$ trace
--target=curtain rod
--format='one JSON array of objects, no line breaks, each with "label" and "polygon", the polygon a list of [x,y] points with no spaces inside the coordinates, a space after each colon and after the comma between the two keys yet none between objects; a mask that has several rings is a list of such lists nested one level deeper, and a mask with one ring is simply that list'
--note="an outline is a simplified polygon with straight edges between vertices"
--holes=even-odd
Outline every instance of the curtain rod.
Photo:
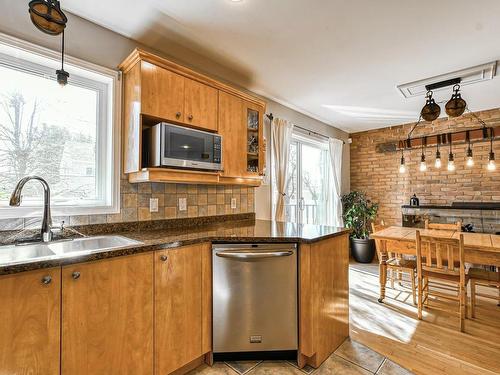
[{"label": "curtain rod", "polygon": [[[318,136],[324,138],[328,139],[333,138],[316,132],[305,128],[297,125],[294,125],[294,127],[298,128],[309,133],[309,134],[313,134]],[[271,112],[270,114],[266,114],[266,117],[272,122],[274,118],[273,114]],[[342,140],[343,144],[345,144],[345,141]]]}]

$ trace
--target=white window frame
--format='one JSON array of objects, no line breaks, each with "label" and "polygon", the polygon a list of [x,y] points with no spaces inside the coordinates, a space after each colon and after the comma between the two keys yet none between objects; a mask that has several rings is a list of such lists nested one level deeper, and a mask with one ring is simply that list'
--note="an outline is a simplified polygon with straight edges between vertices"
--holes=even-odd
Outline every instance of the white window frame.
[{"label": "white window frame", "polygon": [[[52,216],[69,216],[120,213],[120,207],[121,121],[122,85],[120,71],[110,69],[69,56],[65,56],[65,69],[70,75],[71,84],[77,84],[105,77],[108,82],[99,88],[105,93],[99,102],[101,117],[98,122],[99,126],[97,140],[97,158],[99,165],[97,173],[98,188],[103,193],[104,201],[87,202],[83,205],[72,205],[71,202],[61,205],[51,203]],[[55,76],[55,70],[60,68],[60,52],[55,51],[0,33],[0,54],[10,56],[9,60],[14,61],[20,59],[30,61],[22,66],[23,70],[29,69],[30,65],[44,66],[47,70],[46,74]],[[0,219],[3,219],[40,216],[43,211],[43,205],[37,202],[36,206],[27,201],[19,207],[11,207],[0,204]],[[5,63],[5,59],[0,60]]]}]

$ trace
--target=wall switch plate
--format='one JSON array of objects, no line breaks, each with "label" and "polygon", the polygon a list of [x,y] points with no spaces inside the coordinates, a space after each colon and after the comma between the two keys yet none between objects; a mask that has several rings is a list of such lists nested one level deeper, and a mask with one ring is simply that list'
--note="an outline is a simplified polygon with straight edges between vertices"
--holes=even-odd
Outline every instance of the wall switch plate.
[{"label": "wall switch plate", "polygon": [[153,212],[158,212],[159,208],[158,205],[158,198],[150,198],[150,203],[149,205],[151,214]]},{"label": "wall switch plate", "polygon": [[236,209],[237,207],[237,203],[236,198],[231,198],[231,207],[232,209]]},{"label": "wall switch plate", "polygon": [[178,202],[179,207],[179,211],[186,211],[187,209],[187,198],[179,198],[179,204]]}]

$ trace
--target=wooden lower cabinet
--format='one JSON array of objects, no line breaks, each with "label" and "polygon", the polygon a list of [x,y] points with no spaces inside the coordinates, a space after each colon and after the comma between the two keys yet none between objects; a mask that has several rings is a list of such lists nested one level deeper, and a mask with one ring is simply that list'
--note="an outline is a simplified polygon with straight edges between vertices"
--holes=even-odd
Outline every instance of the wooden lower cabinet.
[{"label": "wooden lower cabinet", "polygon": [[67,266],[62,267],[62,349],[61,366],[63,375],[148,375],[153,373],[153,252]]},{"label": "wooden lower cabinet", "polygon": [[349,336],[349,295],[348,282],[349,256],[348,235],[346,234],[313,243],[300,245],[299,256],[299,355],[298,362],[301,367],[307,364],[317,367],[330,356],[333,351]]},{"label": "wooden lower cabinet", "polygon": [[211,342],[206,336],[210,333],[207,323],[211,325],[211,321],[203,311],[209,309],[208,300],[203,294],[207,292],[207,281],[203,282],[203,274],[209,272],[206,255],[210,244],[199,244],[156,252],[154,261],[155,275],[155,375],[167,375],[197,359],[210,350]]},{"label": "wooden lower cabinet", "polygon": [[0,277],[0,374],[19,375],[37,374],[56,375],[60,374],[60,293],[61,277],[60,268],[45,269]]}]

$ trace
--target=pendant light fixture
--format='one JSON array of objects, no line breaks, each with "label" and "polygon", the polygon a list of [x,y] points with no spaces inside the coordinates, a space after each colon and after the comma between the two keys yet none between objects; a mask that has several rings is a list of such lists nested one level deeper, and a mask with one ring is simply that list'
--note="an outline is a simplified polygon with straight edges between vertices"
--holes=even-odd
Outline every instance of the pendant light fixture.
[{"label": "pendant light fixture", "polygon": [[435,167],[436,169],[440,169],[442,165],[440,149],[441,137],[439,134],[437,137],[437,146],[435,160]]},{"label": "pendant light fixture", "polygon": [[490,171],[495,171],[496,169],[495,159],[495,155],[493,151],[493,146],[494,132],[493,128],[490,128],[490,150],[488,163],[487,168]]},{"label": "pendant light fixture", "polygon": [[58,83],[62,86],[66,85],[70,74],[64,70],[64,44],[65,46],[64,32],[67,22],[67,17],[61,9],[60,4],[58,0],[33,0],[29,2],[29,14],[34,25],[43,32],[50,35],[57,35],[62,34],[62,46],[61,69],[56,71],[56,78]]},{"label": "pendant light fixture", "polygon": [[466,110],[467,104],[465,100],[461,98],[461,94],[459,93],[460,89],[460,85],[456,83],[453,87],[453,93],[451,99],[447,102],[445,106],[445,110],[449,117],[458,117],[462,115]]},{"label": "pendant light fixture", "polygon": [[448,134],[448,140],[450,148],[449,152],[447,168],[448,171],[454,171],[455,169],[454,156],[452,148],[452,138],[451,134]]},{"label": "pendant light fixture", "polygon": [[404,154],[404,147],[402,147],[401,150],[401,155],[399,171],[400,174],[404,174],[406,171],[405,159]]},{"label": "pendant light fixture", "polygon": [[439,105],[435,103],[435,101],[432,96],[433,92],[429,90],[426,95],[426,103],[422,109],[421,110],[421,117],[425,120],[431,122],[435,120],[439,117],[441,110],[441,109]]},{"label": "pendant light fixture", "polygon": [[468,147],[466,155],[466,166],[469,167],[473,167],[474,165],[473,153],[471,145],[470,134],[470,133],[468,130],[466,133],[466,140],[468,143]]},{"label": "pendant light fixture", "polygon": [[421,159],[420,166],[419,168],[421,172],[425,172],[427,169],[426,159],[424,151],[424,145],[426,142],[426,138],[424,138],[423,140],[422,138],[421,155]]}]

